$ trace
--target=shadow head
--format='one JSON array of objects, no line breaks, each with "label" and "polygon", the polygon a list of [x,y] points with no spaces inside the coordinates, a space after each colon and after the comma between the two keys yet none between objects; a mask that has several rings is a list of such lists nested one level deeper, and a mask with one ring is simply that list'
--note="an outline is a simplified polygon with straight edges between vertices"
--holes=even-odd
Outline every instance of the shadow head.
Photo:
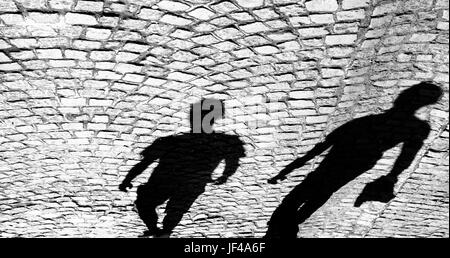
[{"label": "shadow head", "polygon": [[407,111],[414,112],[423,107],[438,102],[441,97],[443,93],[442,88],[430,82],[422,82],[415,85],[401,92],[397,98],[394,103],[394,109],[398,109],[403,111]]}]

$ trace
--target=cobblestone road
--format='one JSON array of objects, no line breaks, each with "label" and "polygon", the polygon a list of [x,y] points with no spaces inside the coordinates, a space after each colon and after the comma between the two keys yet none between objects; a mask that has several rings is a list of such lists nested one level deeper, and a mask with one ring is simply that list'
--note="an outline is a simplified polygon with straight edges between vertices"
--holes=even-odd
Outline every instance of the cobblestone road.
[{"label": "cobblestone road", "polygon": [[[175,1],[143,0],[109,0],[103,1],[65,0],[0,0],[0,237],[135,237],[146,228],[132,209],[136,194],[118,192],[118,185],[130,168],[140,160],[140,152],[157,138],[188,130],[188,106],[202,97],[224,99],[226,110],[233,110],[217,126],[218,131],[238,135],[245,144],[246,153],[237,172],[223,185],[208,185],[205,193],[200,196],[175,230],[173,237],[260,237],[264,235],[270,216],[286,194],[317,166],[320,157],[294,173],[279,185],[267,185],[267,179],[275,175],[287,164],[310,149],[332,130],[350,120],[389,109],[399,92],[420,81],[433,81],[444,88],[444,98],[437,104],[424,109],[418,114],[430,123],[432,131],[410,168],[402,174],[396,186],[397,197],[389,203],[368,202],[357,208],[352,205],[365,184],[388,172],[399,152],[399,146],[387,151],[375,167],[340,190],[300,228],[299,237],[449,237],[448,106],[448,27],[448,0],[381,1],[377,0],[226,0],[222,1],[194,0]],[[143,183],[151,172],[151,168],[137,180]],[[255,126],[247,121],[256,118],[262,122]]]}]

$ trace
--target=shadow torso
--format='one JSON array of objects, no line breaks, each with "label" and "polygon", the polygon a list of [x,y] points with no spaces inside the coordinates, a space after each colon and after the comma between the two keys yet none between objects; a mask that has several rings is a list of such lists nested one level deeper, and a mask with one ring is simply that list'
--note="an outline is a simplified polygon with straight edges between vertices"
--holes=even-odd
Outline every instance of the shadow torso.
[{"label": "shadow torso", "polygon": [[159,163],[152,173],[147,184],[148,187],[168,188],[181,191],[184,189],[203,189],[207,183],[212,181],[211,176],[212,173],[222,160],[231,159],[238,159],[244,155],[243,145],[237,136],[219,133],[205,134],[199,134],[187,133],[184,134],[160,138],[142,152],[143,158],[155,158],[159,159]]},{"label": "shadow torso", "polygon": [[327,185],[335,184],[336,188],[340,187],[373,167],[382,156],[384,152],[402,143],[413,141],[418,141],[422,142],[427,136],[430,130],[429,125],[425,122],[414,117],[399,117],[388,114],[380,114],[359,118],[347,123],[333,131],[327,138],[331,142],[332,146],[329,152],[319,166],[313,173],[321,177],[323,182]]}]

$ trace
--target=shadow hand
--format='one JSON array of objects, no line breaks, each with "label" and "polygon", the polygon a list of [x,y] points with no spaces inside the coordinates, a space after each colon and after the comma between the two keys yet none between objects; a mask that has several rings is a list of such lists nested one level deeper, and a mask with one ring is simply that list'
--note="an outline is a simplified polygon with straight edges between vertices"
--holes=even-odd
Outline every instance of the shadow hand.
[{"label": "shadow hand", "polygon": [[123,181],[119,186],[119,190],[123,192],[127,192],[127,189],[130,189],[134,186],[129,182],[127,182]]},{"label": "shadow hand", "polygon": [[222,176],[220,177],[213,181],[215,182],[212,184],[216,185],[220,185],[224,184],[227,180],[227,178],[228,177]]},{"label": "shadow hand", "polygon": [[[293,165],[294,162],[293,162],[280,171],[277,176],[274,177],[268,180],[269,185],[270,184],[274,184],[279,183],[276,181],[282,181],[286,179],[286,175],[290,173],[296,168],[300,166],[302,166],[303,162],[299,165],[297,164]],[[296,162],[298,163],[297,160]]]},{"label": "shadow hand", "polygon": [[278,180],[282,181],[286,179],[287,178],[283,175],[279,175],[281,174],[278,175],[268,180],[268,183],[271,184],[277,184],[278,182]]},{"label": "shadow hand", "polygon": [[377,201],[381,202],[386,203],[393,199],[395,197],[394,193],[394,187],[397,180],[394,178],[386,176],[383,176],[366,185],[361,193],[356,200],[354,206],[357,207],[361,206],[362,203],[369,201]]}]

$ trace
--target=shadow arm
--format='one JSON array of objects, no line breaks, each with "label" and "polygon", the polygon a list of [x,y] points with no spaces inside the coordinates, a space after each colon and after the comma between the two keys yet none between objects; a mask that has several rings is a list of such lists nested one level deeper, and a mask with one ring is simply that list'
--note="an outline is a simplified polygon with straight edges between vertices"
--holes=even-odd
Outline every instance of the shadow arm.
[{"label": "shadow arm", "polygon": [[292,172],[295,169],[301,167],[307,162],[323,152],[333,145],[334,134],[333,134],[329,136],[323,142],[319,143],[316,145],[302,157],[299,158],[295,160],[289,164],[282,170],[280,171],[278,175],[268,180],[269,183],[274,184],[279,180],[284,180],[288,174]]},{"label": "shadow arm", "polygon": [[215,184],[222,184],[226,182],[229,177],[233,175],[236,171],[239,165],[239,156],[230,156],[225,159],[225,166],[224,170],[222,174],[215,182]]},{"label": "shadow arm", "polygon": [[123,181],[124,182],[130,182],[136,177],[142,173],[147,167],[155,161],[155,159],[151,158],[144,158],[144,159],[133,167],[128,173]]},{"label": "shadow arm", "polygon": [[419,139],[415,139],[404,143],[401,152],[399,156],[395,162],[393,167],[389,174],[386,177],[390,180],[394,182],[396,182],[399,175],[406,169],[410,166],[416,155],[423,145],[423,140]]},{"label": "shadow arm", "polygon": [[227,179],[235,173],[240,164],[239,163],[241,157],[245,157],[245,151],[243,143],[240,141],[238,137],[233,137],[229,139],[231,149],[227,150],[224,156],[225,163],[225,167],[223,172],[221,176],[215,180],[214,184],[218,185],[223,184],[227,181]]},{"label": "shadow arm", "polygon": [[307,152],[304,156],[297,159],[292,162],[283,169],[278,175],[285,176],[291,172],[295,169],[301,167],[306,164],[306,163],[326,150],[332,145],[330,140],[326,139],[325,141],[318,144],[314,146],[314,148]]},{"label": "shadow arm", "polygon": [[366,185],[361,193],[355,201],[354,206],[357,207],[361,206],[363,202],[372,201],[379,201],[385,203],[389,202],[391,200],[395,197],[394,192],[394,187],[398,179],[398,177],[403,171],[409,167],[418,152],[423,144],[423,140],[419,139],[414,139],[403,144],[402,150],[399,156],[395,162],[393,167],[389,174],[381,177],[370,183]]},{"label": "shadow arm", "polygon": [[157,139],[153,144],[145,149],[141,154],[144,158],[132,168],[125,177],[121,184],[119,185],[119,189],[122,191],[126,192],[128,187],[129,188],[133,188],[132,187],[131,181],[143,172],[145,169],[162,155],[162,151],[161,153],[162,147],[161,140]]},{"label": "shadow arm", "polygon": [[122,182],[119,186],[119,190],[124,191],[122,192],[127,192],[127,188],[132,188],[133,186],[131,183],[131,181],[145,170],[155,159],[144,158],[144,159],[133,167],[128,173]]}]

